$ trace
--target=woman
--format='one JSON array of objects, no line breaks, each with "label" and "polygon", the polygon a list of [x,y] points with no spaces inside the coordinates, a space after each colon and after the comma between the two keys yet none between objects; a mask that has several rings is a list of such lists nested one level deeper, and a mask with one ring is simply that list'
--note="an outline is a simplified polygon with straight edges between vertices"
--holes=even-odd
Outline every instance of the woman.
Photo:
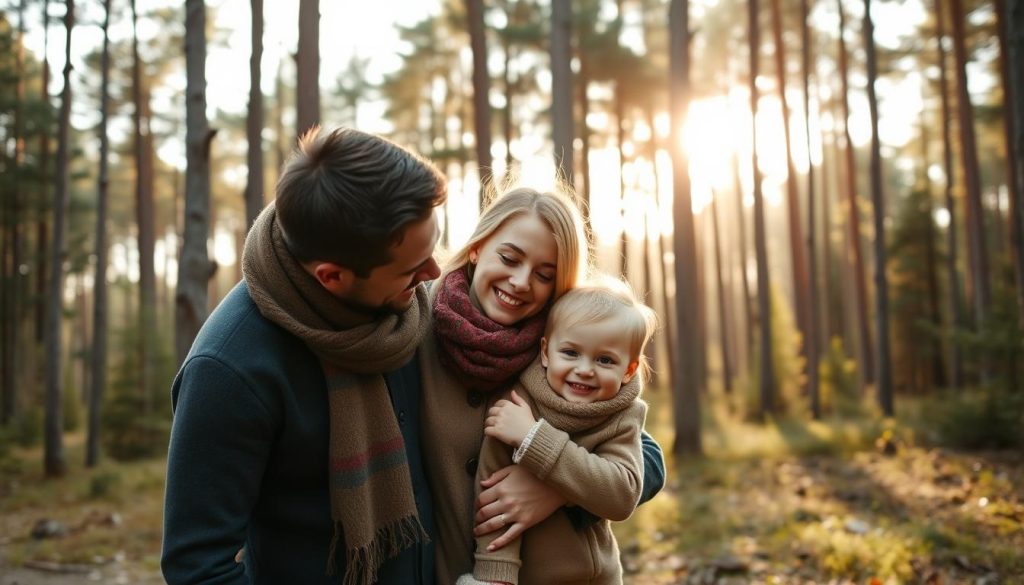
[{"label": "woman", "polygon": [[[570,196],[518,187],[499,197],[486,209],[469,241],[451,257],[430,292],[434,333],[426,337],[420,349],[423,390],[422,427],[423,453],[433,496],[437,530],[437,583],[448,585],[473,568],[474,535],[505,529],[494,543],[499,548],[568,503],[557,491],[518,466],[504,467],[482,483],[485,488],[474,506],[474,483],[486,412],[518,374],[536,357],[550,304],[584,277],[589,263],[586,237],[578,207]],[[645,476],[642,503],[657,493],[663,485],[664,467],[659,446],[647,435],[644,441]],[[586,512],[577,511],[578,522],[589,523]]]}]

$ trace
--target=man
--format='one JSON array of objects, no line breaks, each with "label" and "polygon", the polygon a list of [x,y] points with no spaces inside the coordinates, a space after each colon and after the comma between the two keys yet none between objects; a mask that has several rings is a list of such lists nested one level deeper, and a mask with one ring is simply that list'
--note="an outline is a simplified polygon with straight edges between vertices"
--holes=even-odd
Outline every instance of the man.
[{"label": "man", "polygon": [[446,200],[446,180],[431,163],[382,138],[347,129],[313,130],[301,139],[278,184],[275,201],[260,215],[247,237],[243,258],[244,281],[232,290],[203,326],[172,387],[174,418],[168,460],[162,567],[167,583],[362,583],[427,584],[433,582],[432,512],[418,444],[419,378],[413,357],[429,315],[422,282],[439,276],[433,253],[439,234],[434,210]]}]

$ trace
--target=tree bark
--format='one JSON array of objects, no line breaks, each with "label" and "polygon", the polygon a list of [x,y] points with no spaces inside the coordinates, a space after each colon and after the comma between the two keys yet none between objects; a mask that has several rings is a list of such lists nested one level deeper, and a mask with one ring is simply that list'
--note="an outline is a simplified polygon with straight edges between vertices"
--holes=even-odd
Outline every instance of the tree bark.
[{"label": "tree bark", "polygon": [[213,135],[206,117],[206,82],[205,73],[206,51],[206,17],[204,0],[186,0],[186,73],[187,77],[186,100],[186,183],[183,243],[179,262],[176,297],[176,348],[178,363],[182,363],[207,315],[207,284],[212,271],[207,251],[207,240],[209,232],[210,200],[209,150]]},{"label": "tree bark", "polygon": [[[620,208],[619,212],[621,229],[620,234],[620,260],[619,273],[623,279],[628,279],[629,259],[626,208],[627,210],[626,188],[624,172],[625,162],[625,150],[624,145],[626,133],[625,124],[625,99],[622,94],[625,90],[624,83],[617,79],[613,96],[616,121],[616,139],[618,159],[618,167],[620,198]],[[588,113],[584,111],[583,116],[584,122]]]},{"label": "tree bark", "polygon": [[572,57],[571,42],[571,5],[569,0],[552,0],[551,25],[551,43],[550,54],[552,77],[552,136],[556,169],[562,179],[569,185],[574,185],[573,172],[573,114],[571,61]]},{"label": "tree bark", "polygon": [[483,0],[465,0],[473,62],[473,100],[475,141],[478,171],[480,182],[480,201],[483,202],[488,186],[492,180],[493,164],[491,153],[492,138],[491,125],[491,111],[489,99],[490,85],[490,77],[488,69],[488,55]]},{"label": "tree bark", "polygon": [[746,215],[744,211],[743,191],[741,182],[739,154],[734,152],[732,161],[734,180],[734,189],[738,238],[737,246],[739,254],[739,260],[742,289],[745,324],[744,328],[745,344],[743,353],[745,357],[744,369],[749,371],[749,362],[754,346],[754,339],[753,335],[755,318],[752,303],[752,298],[747,270],[747,259],[748,247],[747,240]]},{"label": "tree bark", "polygon": [[[668,292],[668,278],[665,263],[666,254],[665,245],[665,240],[659,223],[656,230],[657,238],[657,245],[656,249],[658,270],[660,277],[660,290],[663,310],[662,315],[666,322],[663,328],[666,352],[670,365],[675,355],[675,344],[672,333],[672,310]],[[660,186],[661,182],[657,164],[658,142],[655,119],[656,106],[652,95],[647,110],[647,123],[651,130],[651,135],[649,145],[654,183],[654,199],[656,216],[660,215],[662,207]],[[664,369],[666,375],[664,379],[667,387],[674,388],[674,377],[671,372],[672,368],[668,367]]]},{"label": "tree bark", "polygon": [[501,114],[502,132],[505,144],[505,155],[506,174],[507,176],[513,164],[512,148],[513,132],[512,116],[513,102],[513,97],[515,89],[511,78],[510,65],[511,67],[510,44],[506,36],[503,35],[503,43],[504,61],[502,77],[503,85],[505,92],[505,102]]},{"label": "tree bark", "polygon": [[1004,106],[1008,112],[1007,117],[1008,152],[1011,153],[1009,164],[1016,178],[1015,187],[1011,189],[1010,207],[1011,233],[1013,238],[1014,268],[1017,288],[1018,316],[1020,329],[1024,331],[1024,0],[1006,0],[1005,23],[1003,33],[1005,37],[1005,73],[1008,77],[1003,84],[1007,89],[1004,95]]},{"label": "tree bark", "polygon": [[288,141],[285,140],[284,119],[285,103],[285,86],[283,74],[283,60],[279,60],[275,80],[275,94],[274,103],[275,107],[274,118],[275,138],[274,142],[275,160],[276,166],[275,181],[280,179],[286,159],[288,149],[287,145]]},{"label": "tree bark", "polygon": [[140,314],[139,323],[140,388],[144,413],[148,414],[151,410],[152,396],[154,390],[154,353],[156,346],[156,313],[155,302],[156,290],[154,256],[155,250],[155,225],[154,210],[152,148],[148,102],[149,98],[142,76],[142,65],[138,49],[136,0],[131,0],[132,26],[132,52],[133,58],[132,73],[133,119],[135,132],[134,141],[134,151],[136,167],[136,212],[138,233]]},{"label": "tree bark", "polygon": [[[9,219],[3,234],[4,251],[0,257],[3,266],[4,286],[2,307],[3,323],[0,335],[1,354],[0,362],[3,372],[0,382],[0,424],[8,424],[18,414],[18,401],[20,361],[19,343],[22,320],[20,316],[23,278],[20,268],[23,261],[23,246],[24,182],[16,176],[11,183],[10,201],[4,200]],[[25,69],[24,65],[25,13],[26,0],[21,0],[17,9],[18,23],[14,51],[15,99],[13,106],[13,148],[12,159],[15,169],[20,168],[23,163],[25,145],[24,132]],[[10,250],[9,257],[7,251],[8,246]]]},{"label": "tree bark", "polygon": [[63,427],[61,334],[64,280],[65,274],[63,268],[66,234],[66,216],[69,196],[70,118],[72,93],[71,86],[71,75],[72,33],[74,25],[74,0],[66,0],[65,28],[66,32],[65,64],[63,71],[63,86],[58,127],[58,147],[56,161],[53,215],[53,238],[50,263],[51,267],[50,289],[47,298],[45,352],[47,362],[45,391],[44,470],[47,477],[62,477],[67,470],[63,439]]},{"label": "tree bark", "polygon": [[775,63],[778,82],[778,93],[781,107],[783,131],[786,151],[787,171],[786,185],[790,248],[792,263],[796,324],[801,336],[800,356],[804,358],[804,368],[809,370],[810,364],[806,350],[809,336],[808,319],[808,280],[804,238],[803,234],[796,169],[793,161],[792,140],[789,123],[791,119],[787,96],[786,52],[782,31],[783,26],[780,0],[771,0],[772,25]]},{"label": "tree bark", "polygon": [[[941,122],[943,149],[944,190],[943,198],[949,221],[946,231],[947,259],[947,276],[948,299],[952,321],[951,328],[955,330],[966,326],[963,308],[957,258],[959,251],[957,232],[957,214],[953,191],[954,183],[951,134],[950,127],[952,118],[950,110],[946,58],[946,54],[943,42],[945,35],[945,8],[941,0],[934,0],[937,38],[936,48],[939,67],[939,89],[942,118]],[[963,385],[963,360],[960,345],[955,340],[950,342],[950,361],[949,384],[955,390]]]},{"label": "tree bark", "polygon": [[850,134],[849,122],[850,118],[847,52],[844,36],[845,26],[845,16],[842,6],[842,0],[836,0],[839,14],[839,43],[838,56],[842,89],[843,121],[846,190],[848,206],[848,220],[855,284],[857,314],[858,340],[860,344],[861,361],[859,369],[862,381],[866,385],[874,383],[875,370],[874,363],[874,351],[870,333],[867,289],[861,241],[860,219],[857,201],[857,173],[854,149]]},{"label": "tree bark", "polygon": [[675,362],[673,411],[676,435],[672,450],[675,455],[699,455],[703,452],[700,431],[699,375],[695,349],[703,341],[697,338],[699,303],[696,286],[696,271],[697,267],[695,229],[691,200],[688,159],[682,145],[682,129],[688,112],[690,96],[690,38],[688,0],[671,0],[669,6],[669,91],[673,188],[673,239],[675,284],[676,329],[679,341],[675,355]]},{"label": "tree bark", "polygon": [[590,207],[591,197],[590,155],[591,151],[591,133],[587,118],[590,108],[588,92],[590,80],[590,69],[587,56],[581,53],[579,60],[579,71],[576,77],[576,88],[578,95],[578,103],[580,112],[581,166],[580,172],[582,183],[581,192],[584,203],[583,207],[584,219],[587,229],[587,233],[592,237],[592,215]]},{"label": "tree bark", "polygon": [[718,298],[719,326],[722,362],[723,384],[726,394],[732,394],[732,362],[730,358],[729,343],[729,332],[727,314],[727,292],[723,276],[721,245],[721,239],[718,220],[717,194],[713,194],[711,201],[711,217],[713,230],[716,278]]},{"label": "tree bark", "polygon": [[319,43],[319,27],[320,21],[319,0],[299,0],[299,36],[297,56],[296,89],[296,138],[300,137],[320,122],[319,72],[320,68]]},{"label": "tree bark", "polygon": [[99,461],[100,414],[106,387],[107,340],[108,326],[108,299],[106,274],[108,263],[108,245],[106,235],[109,175],[109,140],[108,133],[110,48],[109,31],[111,0],[104,0],[103,41],[101,58],[100,123],[98,131],[100,143],[97,196],[95,244],[96,262],[93,289],[93,329],[91,363],[91,385],[89,393],[85,463],[86,467],[94,467]]},{"label": "tree bark", "polygon": [[754,231],[757,274],[758,317],[760,334],[759,361],[759,375],[760,417],[764,420],[769,413],[775,412],[776,385],[773,360],[771,313],[771,299],[770,282],[767,253],[764,204],[761,183],[762,179],[756,150],[757,140],[757,129],[756,120],[758,108],[759,94],[756,83],[759,67],[758,59],[760,47],[759,14],[758,0],[748,0],[749,42],[749,89],[752,129],[752,155],[751,159],[754,202]]},{"label": "tree bark", "polygon": [[[930,164],[929,147],[931,140],[926,118],[922,114],[921,129],[922,160],[920,182],[925,196],[926,208],[919,210],[925,219],[925,249],[928,303],[928,315],[936,331],[942,331],[941,305],[938,281],[936,238],[934,214],[934,204],[930,180],[927,173]],[[936,384],[941,386],[945,385],[945,369],[941,339],[937,336],[933,336],[930,342],[930,371],[927,377],[925,389],[930,392]]]},{"label": "tree bark", "polygon": [[250,228],[263,207],[264,189],[263,143],[262,134],[264,123],[264,104],[261,86],[261,64],[263,52],[263,0],[250,0],[251,14],[251,39],[249,104],[247,114],[247,140],[248,144],[247,159],[247,183],[244,196],[246,212],[246,229]]},{"label": "tree bark", "polygon": [[808,227],[806,239],[808,275],[807,279],[809,304],[806,313],[806,336],[804,341],[807,355],[808,391],[812,417],[818,420],[821,416],[819,380],[820,344],[819,305],[820,305],[816,243],[816,207],[815,172],[812,156],[810,97],[811,60],[810,56],[811,36],[809,22],[809,0],[801,0],[801,56],[804,108],[805,143],[808,157],[807,190]]},{"label": "tree bark", "polygon": [[[48,197],[45,181],[40,181],[39,199],[40,203],[36,232],[37,256],[38,263],[35,293],[36,301],[35,325],[36,341],[42,343],[44,340],[46,303],[41,300],[47,297],[48,254],[49,230],[46,218],[46,204]],[[41,94],[48,110],[50,110],[50,97],[49,93],[50,71],[48,56],[49,18],[49,0],[43,0],[42,9],[42,21],[44,36],[44,47],[42,58]],[[50,156],[49,131],[40,132],[39,157],[40,174],[45,177],[50,171]]]},{"label": "tree bark", "polygon": [[[991,303],[990,273],[985,239],[984,212],[981,195],[980,175],[978,165],[973,109],[969,92],[966,68],[968,59],[966,48],[964,25],[965,13],[961,0],[951,0],[954,57],[957,82],[957,108],[961,142],[960,153],[965,176],[966,216],[967,234],[972,280],[973,299],[977,327],[985,327]],[[987,376],[987,366],[983,366],[983,378]]]},{"label": "tree bark", "polygon": [[888,281],[886,273],[887,267],[887,253],[885,241],[885,210],[882,179],[882,165],[878,127],[878,111],[875,84],[878,75],[873,23],[871,13],[871,0],[865,0],[864,31],[864,40],[867,56],[867,90],[872,131],[870,169],[875,236],[874,242],[875,264],[876,329],[878,354],[876,384],[876,393],[879,405],[886,416],[893,416],[893,398],[889,322]]}]

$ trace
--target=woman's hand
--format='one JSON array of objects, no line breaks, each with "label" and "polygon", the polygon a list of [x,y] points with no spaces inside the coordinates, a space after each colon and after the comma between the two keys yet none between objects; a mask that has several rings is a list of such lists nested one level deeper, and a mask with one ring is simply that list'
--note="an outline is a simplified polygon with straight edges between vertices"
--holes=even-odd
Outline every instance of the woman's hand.
[{"label": "woman's hand", "polygon": [[526,530],[542,521],[568,502],[552,488],[537,478],[529,471],[517,465],[512,465],[499,470],[481,482],[484,489],[477,498],[476,526],[473,533],[478,536],[507,528],[504,533],[494,540],[487,549],[490,551],[497,550],[516,538]]},{"label": "woman's hand", "polygon": [[484,435],[493,437],[516,449],[523,441],[536,421],[527,402],[512,390],[510,400],[500,400],[488,410],[488,415],[485,421]]}]

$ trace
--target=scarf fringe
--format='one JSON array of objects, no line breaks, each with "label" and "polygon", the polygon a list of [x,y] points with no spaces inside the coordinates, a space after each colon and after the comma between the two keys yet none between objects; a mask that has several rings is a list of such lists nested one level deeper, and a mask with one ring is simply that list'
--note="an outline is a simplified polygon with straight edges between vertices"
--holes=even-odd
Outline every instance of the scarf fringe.
[{"label": "scarf fringe", "polygon": [[[346,564],[343,585],[371,585],[376,581],[378,570],[385,561],[418,542],[427,543],[430,539],[418,518],[415,514],[398,520],[378,530],[374,539],[365,546],[346,550]],[[342,538],[343,531],[341,522],[335,522],[333,535],[328,552],[327,576],[334,576],[336,568],[336,552]]]}]

